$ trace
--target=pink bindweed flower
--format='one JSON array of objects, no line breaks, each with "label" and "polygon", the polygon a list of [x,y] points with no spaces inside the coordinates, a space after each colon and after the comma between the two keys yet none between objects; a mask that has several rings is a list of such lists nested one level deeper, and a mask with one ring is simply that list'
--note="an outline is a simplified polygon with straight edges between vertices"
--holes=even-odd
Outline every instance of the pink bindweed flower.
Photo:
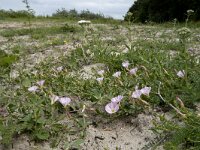
[{"label": "pink bindweed flower", "polygon": [[177,76],[181,78],[184,78],[185,74],[185,72],[186,71],[182,70],[177,72]]},{"label": "pink bindweed flower", "polygon": [[58,101],[65,107],[71,102],[71,99],[68,97],[61,97],[61,99],[60,97]]},{"label": "pink bindweed flower", "polygon": [[127,69],[128,69],[129,64],[130,65],[129,61],[124,61],[122,64],[123,67]]},{"label": "pink bindweed flower", "polygon": [[138,69],[137,67],[134,68],[129,71],[129,73],[132,75],[136,75],[136,73]]},{"label": "pink bindweed flower", "polygon": [[117,72],[116,72],[111,76],[118,78],[121,76],[121,72],[119,71]]},{"label": "pink bindweed flower", "polygon": [[141,90],[135,90],[132,94],[132,98],[136,99],[140,99],[140,98],[142,94]]},{"label": "pink bindweed flower", "polygon": [[146,87],[146,86],[140,90],[142,94],[147,95],[145,96],[149,96],[150,90],[151,92],[151,87]]},{"label": "pink bindweed flower", "polygon": [[37,82],[36,82],[39,86],[43,86],[45,82],[45,80],[41,80]]},{"label": "pink bindweed flower", "polygon": [[51,104],[52,106],[55,102],[59,100],[59,96],[53,94],[53,95],[50,96],[51,102]]},{"label": "pink bindweed flower", "polygon": [[104,79],[103,77],[95,79],[100,83],[102,83]]},{"label": "pink bindweed flower", "polygon": [[101,70],[97,72],[99,75],[103,76],[105,72],[104,70]]},{"label": "pink bindweed flower", "polygon": [[27,91],[32,92],[36,92],[38,88],[38,86],[33,86],[27,89],[29,90]]},{"label": "pink bindweed flower", "polygon": [[59,73],[60,72],[63,70],[63,66],[59,66],[61,67],[57,67],[56,69]]},{"label": "pink bindweed flower", "polygon": [[116,103],[110,102],[112,103],[108,103],[105,107],[106,112],[110,114],[116,113],[119,109],[119,105],[120,104]]},{"label": "pink bindweed flower", "polygon": [[118,96],[111,99],[111,102],[115,103],[119,103],[123,98],[123,96],[122,95],[118,95]]}]

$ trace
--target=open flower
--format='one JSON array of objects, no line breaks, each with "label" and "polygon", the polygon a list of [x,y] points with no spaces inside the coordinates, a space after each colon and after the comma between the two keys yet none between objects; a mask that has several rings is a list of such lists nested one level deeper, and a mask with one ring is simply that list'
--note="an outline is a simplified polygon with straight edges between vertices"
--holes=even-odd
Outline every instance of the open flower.
[{"label": "open flower", "polygon": [[136,75],[136,73],[138,69],[137,67],[134,68],[129,71],[129,73],[132,75]]},{"label": "open flower", "polygon": [[59,96],[53,94],[53,95],[50,96],[51,102],[51,104],[52,106],[55,102],[59,100]]},{"label": "open flower", "polygon": [[122,63],[122,66],[127,69],[128,69],[129,64],[130,65],[129,61],[126,61]]},{"label": "open flower", "polygon": [[57,67],[56,69],[59,73],[60,72],[63,70],[63,66],[59,66],[61,67]]},{"label": "open flower", "polygon": [[71,101],[72,100],[68,97],[61,97],[60,99],[59,97],[59,101],[65,108]]},{"label": "open flower", "polygon": [[101,70],[97,72],[99,75],[103,76],[105,72],[104,70]]},{"label": "open flower", "polygon": [[186,71],[182,70],[177,72],[177,76],[181,78],[184,78],[185,74],[185,72]]},{"label": "open flower", "polygon": [[45,82],[45,80],[41,80],[37,82],[36,82],[39,86],[43,86]]},{"label": "open flower", "polygon": [[120,104],[116,103],[110,102],[112,103],[108,103],[105,107],[106,112],[110,114],[116,113],[119,109],[119,105]]},{"label": "open flower", "polygon": [[136,99],[140,99],[140,98],[142,94],[141,90],[135,90],[132,94],[132,98]]},{"label": "open flower", "polygon": [[119,103],[123,98],[123,96],[122,95],[118,95],[118,96],[111,99],[111,102],[115,103]]},{"label": "open flower", "polygon": [[117,73],[116,71],[113,75],[113,77],[119,78],[121,76],[121,72],[119,70]]},{"label": "open flower", "polygon": [[102,77],[95,79],[100,83],[102,83],[104,78]]},{"label": "open flower", "polygon": [[32,92],[36,92],[38,88],[38,86],[33,86],[27,89],[29,90],[27,91]]},{"label": "open flower", "polygon": [[149,96],[150,90],[151,92],[151,87],[146,87],[146,86],[140,90],[142,94],[147,95],[145,96]]}]

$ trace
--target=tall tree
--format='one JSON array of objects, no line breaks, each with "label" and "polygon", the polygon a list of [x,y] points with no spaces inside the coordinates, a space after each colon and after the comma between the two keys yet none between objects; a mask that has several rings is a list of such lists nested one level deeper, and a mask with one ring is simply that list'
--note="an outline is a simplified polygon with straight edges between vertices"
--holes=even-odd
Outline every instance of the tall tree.
[{"label": "tall tree", "polygon": [[[131,21],[132,20],[137,21],[144,22],[147,20],[157,22],[163,22],[172,20],[176,18],[180,21],[184,21],[186,18],[187,10],[191,9],[194,10],[193,20],[200,20],[200,0],[161,0],[163,1],[157,0],[138,0],[134,2],[134,4],[130,7],[131,8],[127,11],[133,13]],[[125,17],[125,21],[127,18],[127,14]]]}]

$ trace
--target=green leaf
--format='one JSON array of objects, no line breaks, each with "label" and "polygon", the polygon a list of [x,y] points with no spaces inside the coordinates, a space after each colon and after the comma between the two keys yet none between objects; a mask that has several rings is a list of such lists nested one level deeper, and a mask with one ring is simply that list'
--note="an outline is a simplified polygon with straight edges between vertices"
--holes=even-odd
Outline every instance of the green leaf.
[{"label": "green leaf", "polygon": [[22,85],[25,87],[30,87],[31,86],[31,82],[30,79],[26,78],[22,81]]},{"label": "green leaf", "polygon": [[41,129],[37,131],[36,130],[35,136],[37,139],[42,140],[47,140],[49,137],[50,136],[48,131],[44,130],[45,129]]}]

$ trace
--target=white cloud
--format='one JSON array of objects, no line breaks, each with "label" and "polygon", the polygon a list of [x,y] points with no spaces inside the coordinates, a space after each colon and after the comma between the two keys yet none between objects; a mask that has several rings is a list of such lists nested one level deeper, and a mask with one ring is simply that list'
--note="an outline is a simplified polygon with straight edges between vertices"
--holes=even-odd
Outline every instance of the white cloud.
[{"label": "white cloud", "polygon": [[[31,8],[33,8],[36,12],[38,14],[43,15],[50,14],[54,12],[58,9],[61,8],[66,8],[67,10],[71,9],[75,9],[74,8],[79,11],[88,9],[89,10],[93,12],[98,13],[100,12],[107,16],[111,16],[115,18],[119,18],[122,19],[125,14],[131,6],[133,4],[134,0],[29,0]],[[25,5],[22,2],[22,0],[0,0],[1,2],[0,1],[1,4],[0,9],[11,9],[16,10],[25,9]]]}]

